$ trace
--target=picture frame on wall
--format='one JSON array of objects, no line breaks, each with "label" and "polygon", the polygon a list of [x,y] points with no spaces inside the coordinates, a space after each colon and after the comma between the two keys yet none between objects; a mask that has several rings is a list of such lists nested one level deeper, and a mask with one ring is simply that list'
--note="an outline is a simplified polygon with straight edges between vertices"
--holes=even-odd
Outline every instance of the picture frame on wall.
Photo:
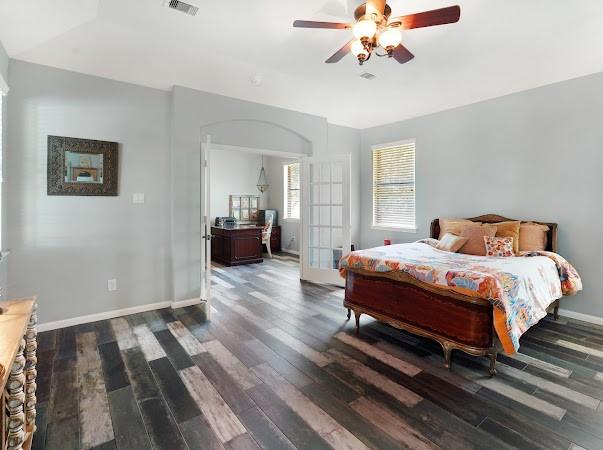
[{"label": "picture frame on wall", "polygon": [[234,217],[240,223],[257,223],[259,217],[258,212],[259,200],[259,196],[255,195],[229,195],[229,213],[230,217]]},{"label": "picture frame on wall", "polygon": [[47,195],[76,196],[118,196],[118,143],[114,142],[49,135],[47,143],[48,147],[47,164]]}]

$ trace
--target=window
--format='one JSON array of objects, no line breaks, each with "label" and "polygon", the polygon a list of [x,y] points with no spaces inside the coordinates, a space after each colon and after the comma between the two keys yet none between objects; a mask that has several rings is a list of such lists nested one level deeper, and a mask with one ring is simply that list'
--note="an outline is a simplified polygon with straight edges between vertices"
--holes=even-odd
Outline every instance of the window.
[{"label": "window", "polygon": [[284,173],[284,219],[299,220],[300,216],[300,163],[292,163],[283,165]]},{"label": "window", "polygon": [[416,231],[415,214],[415,140],[410,140],[383,145],[373,146],[373,228],[395,229]]}]

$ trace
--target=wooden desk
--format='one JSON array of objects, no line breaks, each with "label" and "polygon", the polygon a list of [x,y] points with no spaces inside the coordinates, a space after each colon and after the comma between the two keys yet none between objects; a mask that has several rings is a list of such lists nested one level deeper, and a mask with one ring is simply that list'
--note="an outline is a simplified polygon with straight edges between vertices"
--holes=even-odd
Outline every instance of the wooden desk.
[{"label": "wooden desk", "polygon": [[212,237],[211,252],[212,259],[222,264],[229,266],[257,263],[263,262],[262,253],[262,226],[252,225],[238,225],[233,227],[212,227],[211,230]]},{"label": "wooden desk", "polygon": [[0,302],[0,306],[3,310],[0,314],[0,449],[22,450],[31,448],[33,434],[35,430],[36,404],[36,367],[37,359],[36,354],[37,344],[35,327],[37,322],[35,298],[29,298]]}]

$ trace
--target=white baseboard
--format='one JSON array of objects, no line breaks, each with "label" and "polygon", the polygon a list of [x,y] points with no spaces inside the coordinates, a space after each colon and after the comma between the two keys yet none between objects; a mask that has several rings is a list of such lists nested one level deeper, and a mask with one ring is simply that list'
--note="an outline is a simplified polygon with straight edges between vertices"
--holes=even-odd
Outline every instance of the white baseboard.
[{"label": "white baseboard", "polygon": [[281,250],[282,252],[291,254],[299,256],[299,251],[287,249],[283,249],[283,247]]},{"label": "white baseboard", "polygon": [[40,332],[78,325],[103,320],[159,309],[171,307],[173,309],[185,307],[193,305],[201,304],[200,298],[194,298],[173,302],[165,301],[126,308],[87,315],[57,321],[42,323],[37,325],[37,330]]},{"label": "white baseboard", "polygon": [[574,319],[590,323],[599,325],[603,325],[603,317],[585,314],[573,311],[559,308],[559,315],[565,317]]},{"label": "white baseboard", "polygon": [[181,308],[194,305],[200,305],[201,303],[201,299],[199,298],[193,298],[189,299],[172,302],[170,306],[171,306],[172,309]]},{"label": "white baseboard", "polygon": [[52,330],[81,324],[110,319],[122,316],[134,314],[152,310],[166,308],[171,306],[172,302],[166,301],[153,303],[116,310],[109,311],[77,317],[56,321],[42,323],[37,325],[37,330],[40,332]]},{"label": "white baseboard", "polygon": [[[172,302],[166,301],[142,305],[116,310],[109,311],[66,319],[38,324],[36,329],[40,332],[78,325],[103,320],[159,309],[170,307],[173,309],[202,304],[200,297]],[[595,316],[564,309],[559,309],[559,315],[565,317],[603,326],[603,317]]]}]

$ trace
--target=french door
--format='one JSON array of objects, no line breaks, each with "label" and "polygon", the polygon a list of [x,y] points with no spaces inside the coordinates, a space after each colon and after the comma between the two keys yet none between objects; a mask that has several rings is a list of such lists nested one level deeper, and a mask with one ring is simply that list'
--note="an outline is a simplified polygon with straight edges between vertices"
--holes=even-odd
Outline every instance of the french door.
[{"label": "french door", "polygon": [[349,155],[339,155],[328,157],[311,157],[303,159],[302,170],[302,248],[301,257],[302,269],[301,278],[310,282],[344,285],[344,280],[339,276],[338,269],[339,259],[350,251],[351,243],[350,182],[350,174],[351,160]]},{"label": "french door", "polygon": [[210,166],[211,144],[210,137],[208,137],[206,142],[201,144],[201,159],[200,176],[201,180],[200,197],[200,216],[201,220],[200,225],[201,236],[200,247],[200,298],[205,310],[208,320],[211,315],[211,218],[210,211],[211,207],[210,202],[211,197],[210,194]]}]

